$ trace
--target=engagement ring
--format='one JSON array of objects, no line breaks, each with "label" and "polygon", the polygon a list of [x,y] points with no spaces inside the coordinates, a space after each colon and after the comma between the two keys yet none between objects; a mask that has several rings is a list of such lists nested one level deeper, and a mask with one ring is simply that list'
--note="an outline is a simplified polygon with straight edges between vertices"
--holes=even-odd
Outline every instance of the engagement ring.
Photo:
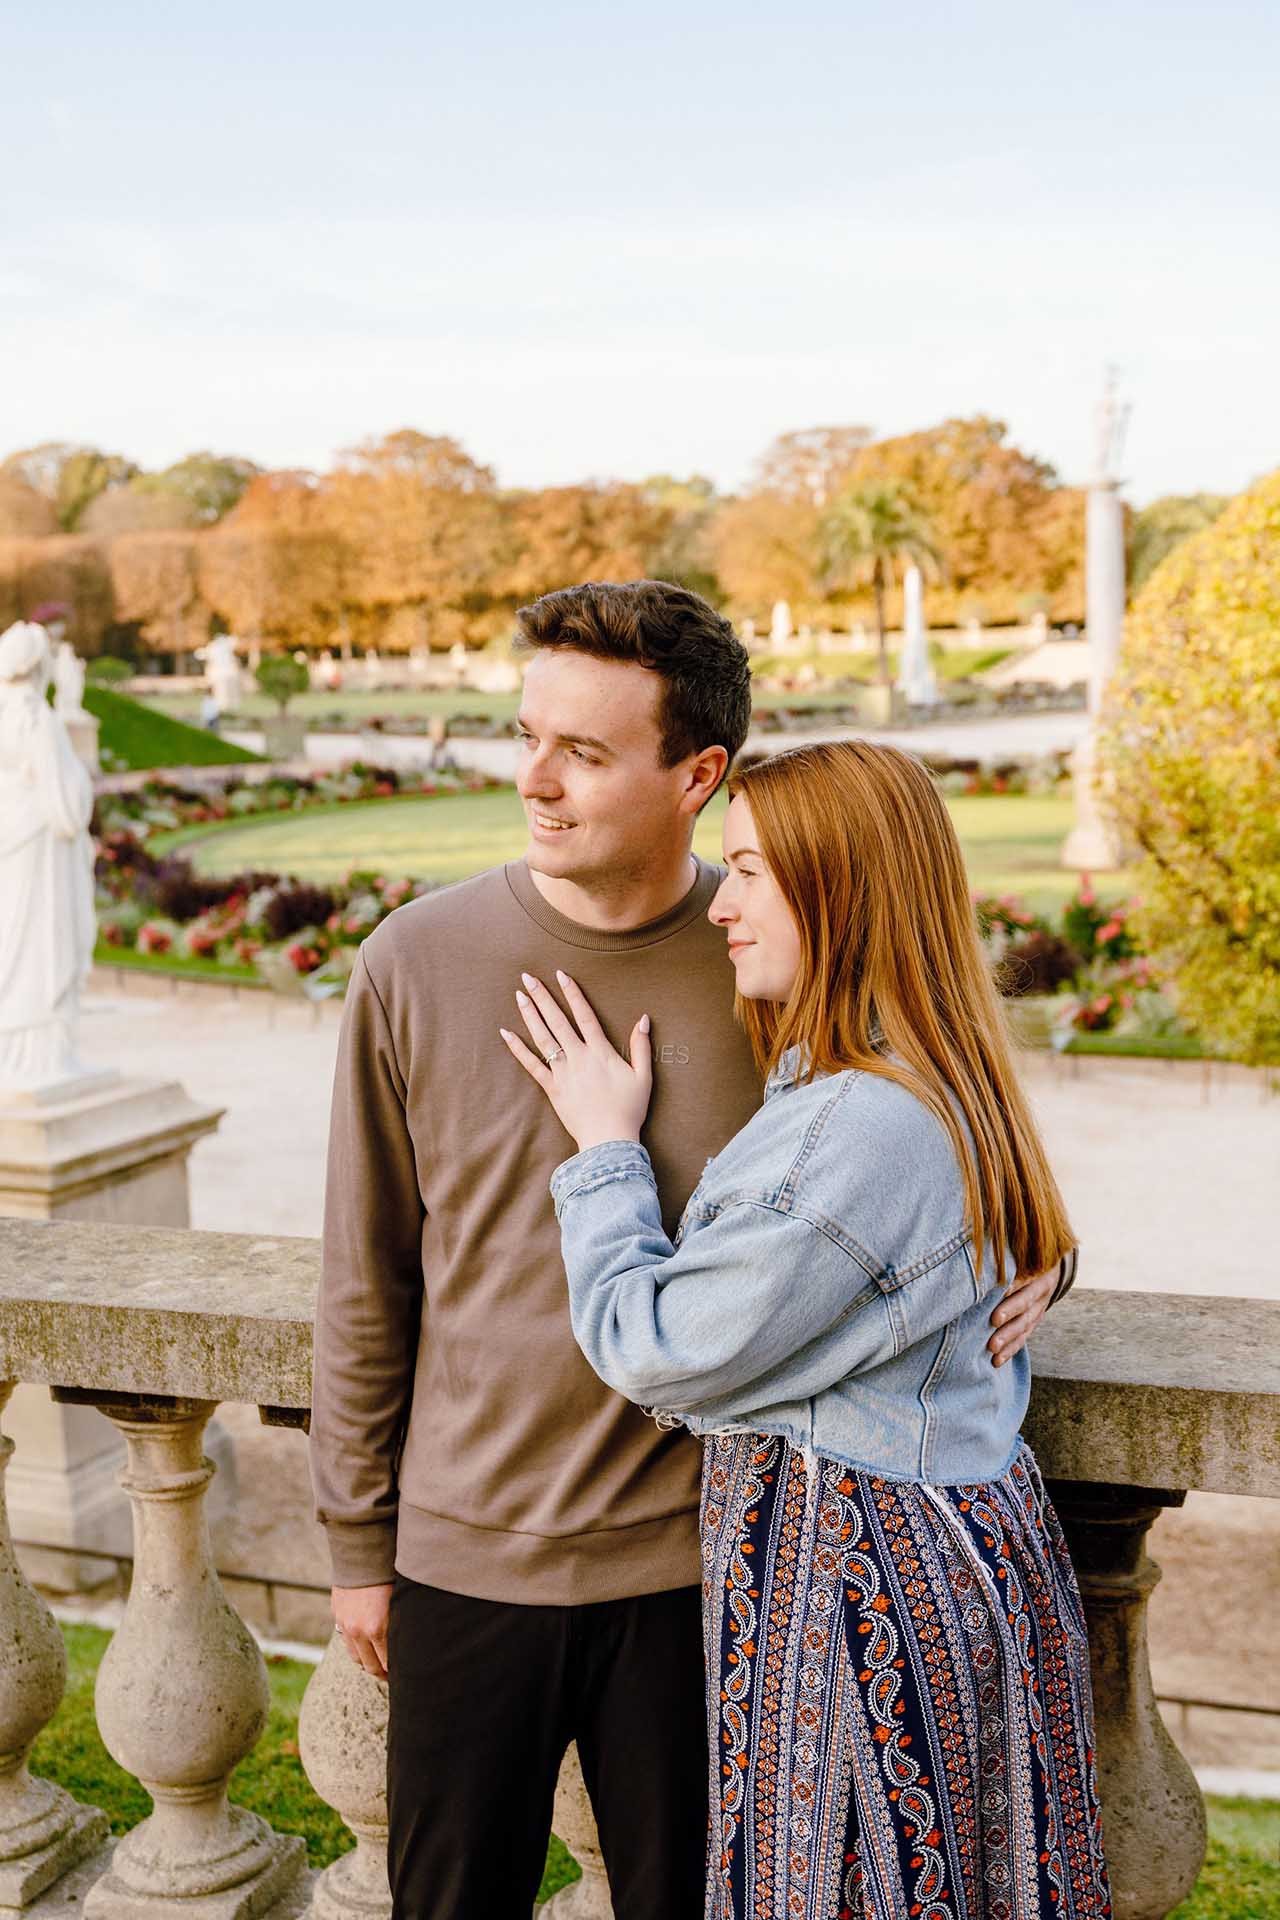
[{"label": "engagement ring", "polygon": [[545,1056],[545,1060],[548,1067],[553,1067],[556,1062],[561,1058],[567,1057],[563,1048],[557,1047]]}]

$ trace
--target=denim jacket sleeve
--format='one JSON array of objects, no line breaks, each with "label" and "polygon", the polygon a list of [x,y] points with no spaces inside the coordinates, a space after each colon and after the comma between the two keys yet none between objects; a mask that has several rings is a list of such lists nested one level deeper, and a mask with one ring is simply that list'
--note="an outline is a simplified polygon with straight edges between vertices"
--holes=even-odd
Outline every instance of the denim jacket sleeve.
[{"label": "denim jacket sleeve", "polygon": [[636,1143],[614,1142],[589,1149],[556,1168],[551,1189],[560,1223],[574,1334],[599,1377],[629,1399],[689,1414],[747,1390],[785,1383],[787,1393],[814,1394],[852,1373],[884,1362],[973,1303],[977,1291],[963,1245],[940,1248],[936,1273],[920,1273],[910,1281],[911,1303],[896,1298],[899,1283],[891,1268],[877,1272],[817,1220],[759,1199],[732,1199],[675,1246],[664,1232],[649,1155]]}]

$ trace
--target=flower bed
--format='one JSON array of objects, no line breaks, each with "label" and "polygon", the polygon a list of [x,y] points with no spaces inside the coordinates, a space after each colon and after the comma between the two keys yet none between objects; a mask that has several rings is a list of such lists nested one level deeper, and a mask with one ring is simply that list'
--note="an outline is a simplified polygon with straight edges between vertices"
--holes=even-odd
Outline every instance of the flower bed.
[{"label": "flower bed", "polygon": [[137,829],[144,838],[207,824],[211,825],[265,813],[297,811],[309,806],[413,795],[433,796],[485,790],[509,784],[483,774],[445,770],[417,773],[357,761],[338,771],[310,776],[275,775],[259,782],[233,777],[209,787],[189,787],[157,778],[134,790],[102,793],[97,798],[93,830],[98,836],[119,829]]},{"label": "flower bed", "polygon": [[975,899],[981,933],[1001,994],[1014,1001],[1035,996],[1047,1010],[1049,1042],[1060,1051],[1084,1035],[1113,1035],[1115,1040],[1182,1050],[1194,1043],[1180,1022],[1170,981],[1160,978],[1152,960],[1139,951],[1131,931],[1128,903],[1101,902],[1087,875],[1056,921],[1033,913],[1014,897]]},{"label": "flower bed", "polygon": [[311,777],[276,777],[258,784],[233,780],[218,789],[201,790],[157,780],[134,792],[99,795],[95,819],[98,847],[95,874],[100,940],[105,947],[255,970],[267,983],[283,991],[303,985],[314,995],[343,990],[361,940],[395,908],[431,889],[431,881],[389,877],[372,869],[351,871],[338,886],[314,887],[273,872],[249,871],[219,879],[200,876],[180,853],[157,851],[153,844],[165,836],[202,825],[344,801],[481,791],[506,784],[483,776],[442,771],[418,776],[357,762],[340,773]]}]

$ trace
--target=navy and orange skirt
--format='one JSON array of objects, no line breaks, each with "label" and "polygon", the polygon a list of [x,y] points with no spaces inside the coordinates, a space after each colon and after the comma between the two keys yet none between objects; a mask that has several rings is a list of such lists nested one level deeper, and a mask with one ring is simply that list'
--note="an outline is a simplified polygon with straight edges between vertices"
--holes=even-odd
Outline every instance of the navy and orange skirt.
[{"label": "navy and orange skirt", "polygon": [[1088,1649],[1079,1593],[1063,1536],[1030,1450],[1022,1445],[1003,1477],[980,1485],[947,1487],[892,1480],[820,1458],[810,1464],[782,1438],[734,1434],[707,1439],[701,1515],[711,1763],[707,1920],[1096,1920],[1111,1913],[1096,1788]]}]

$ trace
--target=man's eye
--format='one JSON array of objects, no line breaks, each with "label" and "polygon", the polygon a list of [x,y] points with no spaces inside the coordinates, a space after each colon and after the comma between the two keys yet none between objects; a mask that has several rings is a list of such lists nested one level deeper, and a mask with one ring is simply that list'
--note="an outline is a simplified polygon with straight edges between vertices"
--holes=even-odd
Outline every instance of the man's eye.
[{"label": "man's eye", "polygon": [[569,750],[573,757],[579,760],[584,764],[593,765],[597,763],[593,756],[589,755],[579,748],[570,748]]}]

